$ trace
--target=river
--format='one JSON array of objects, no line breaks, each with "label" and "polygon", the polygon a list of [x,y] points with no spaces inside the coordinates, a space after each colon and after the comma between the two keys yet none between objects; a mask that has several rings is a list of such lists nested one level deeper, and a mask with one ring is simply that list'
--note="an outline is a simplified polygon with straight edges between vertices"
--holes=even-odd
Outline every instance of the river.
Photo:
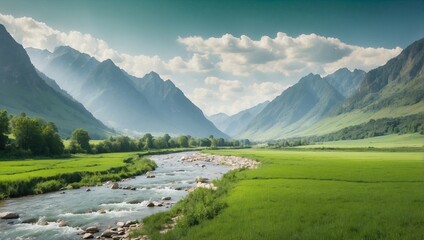
[{"label": "river", "polygon": [[[73,190],[66,190],[65,193],[59,192],[9,199],[0,202],[0,212],[13,211],[20,215],[20,219],[10,220],[0,220],[0,240],[22,239],[56,240],[61,239],[81,239],[80,232],[88,226],[98,226],[101,231],[110,226],[115,226],[117,221],[139,220],[155,213],[166,210],[174,203],[188,194],[184,189],[195,186],[196,175],[212,179],[220,178],[226,172],[232,167],[205,162],[200,164],[188,163],[180,161],[182,157],[194,154],[196,152],[184,152],[179,153],[153,156],[149,158],[156,162],[158,166],[156,170],[152,172],[156,178],[147,178],[143,175],[118,183],[123,187],[127,186],[137,188],[134,190],[112,189],[108,186],[86,187]],[[171,197],[171,201],[164,201],[169,203],[161,207],[146,207],[146,200],[159,201],[163,197]],[[59,227],[58,220],[64,220],[69,225],[65,227]],[[49,225],[38,225],[43,221],[47,221]],[[99,213],[103,209],[106,213]]]}]

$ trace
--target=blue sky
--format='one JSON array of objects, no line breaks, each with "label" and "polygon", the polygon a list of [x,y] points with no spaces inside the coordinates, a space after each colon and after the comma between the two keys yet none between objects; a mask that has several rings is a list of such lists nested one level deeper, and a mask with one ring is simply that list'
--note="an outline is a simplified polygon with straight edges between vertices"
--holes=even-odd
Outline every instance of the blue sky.
[{"label": "blue sky", "polygon": [[220,112],[231,114],[276,96],[303,76],[310,72],[326,75],[340,67],[370,69],[381,65],[414,41],[424,37],[424,0],[406,0],[296,1],[259,0],[227,1],[172,0],[152,1],[76,0],[68,1],[40,0],[36,1],[0,1],[0,20],[23,45],[53,50],[55,46],[65,44],[90,54],[101,60],[110,58],[122,68],[135,75],[141,76],[152,70],[174,81],[188,97],[209,114]]}]

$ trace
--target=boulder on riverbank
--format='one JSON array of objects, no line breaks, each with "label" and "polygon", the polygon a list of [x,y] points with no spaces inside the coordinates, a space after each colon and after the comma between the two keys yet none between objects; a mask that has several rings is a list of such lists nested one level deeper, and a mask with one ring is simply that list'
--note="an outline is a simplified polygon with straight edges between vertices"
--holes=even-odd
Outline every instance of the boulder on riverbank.
[{"label": "boulder on riverbank", "polygon": [[115,183],[112,184],[111,189],[119,189],[119,184],[115,182]]},{"label": "boulder on riverbank", "polygon": [[108,238],[113,237],[111,236],[117,234],[117,232],[110,229],[106,229],[101,235],[101,237]]},{"label": "boulder on riverbank", "polygon": [[99,229],[95,226],[89,226],[91,227],[87,227],[85,231],[85,233],[95,233],[99,232]]},{"label": "boulder on riverbank", "polygon": [[91,233],[85,233],[82,237],[82,239],[90,239],[94,238],[93,234]]},{"label": "boulder on riverbank", "polygon": [[18,214],[14,212],[0,212],[0,219],[15,219],[19,218],[19,214]]}]

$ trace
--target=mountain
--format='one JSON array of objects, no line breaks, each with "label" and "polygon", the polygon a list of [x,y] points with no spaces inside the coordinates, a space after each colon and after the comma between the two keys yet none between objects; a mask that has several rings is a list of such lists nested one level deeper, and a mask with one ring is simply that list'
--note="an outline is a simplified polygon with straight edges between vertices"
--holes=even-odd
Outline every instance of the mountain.
[{"label": "mountain", "polygon": [[364,79],[366,72],[362,70],[355,69],[355,70],[351,72],[346,68],[341,68],[335,72],[323,78],[327,81],[327,82],[343,95],[345,98],[349,97],[358,90],[358,89],[360,85]]},{"label": "mountain", "polygon": [[130,75],[118,67],[109,59],[101,62],[88,55],[66,46],[56,48],[52,53],[44,50],[32,49],[27,50],[36,67],[48,76],[56,80],[59,86],[80,102],[98,118],[110,126],[129,133],[139,133],[150,132],[154,134],[160,134],[167,133],[175,135],[182,134],[187,134],[198,137],[213,135],[219,137],[227,137],[205,118],[202,111],[197,107],[169,80],[165,81],[161,79],[159,75],[153,72],[146,74],[142,79]]},{"label": "mountain", "polygon": [[339,113],[347,112],[359,109],[366,111],[375,111],[388,108],[407,106],[418,104],[424,100],[424,38],[415,42],[402,51],[398,56],[388,61],[385,65],[370,71],[365,77],[357,92],[340,107]]},{"label": "mountain", "polygon": [[[336,106],[319,120],[306,126],[305,128],[303,124],[295,124],[292,126],[287,126],[283,129],[277,126],[268,131],[268,135],[255,135],[251,133],[250,136],[263,138],[282,138],[303,136],[320,135],[326,134],[337,131],[346,127],[357,125],[367,122],[371,119],[394,118],[418,114],[424,112],[424,38],[413,43],[402,51],[398,56],[390,60],[384,65],[366,73],[363,80],[356,91],[349,97]],[[271,134],[273,130],[279,134]]]},{"label": "mountain", "polygon": [[211,116],[209,118],[220,130],[227,134],[231,136],[235,136],[243,132],[243,131],[254,118],[269,104],[269,100],[259,104],[251,108],[242,111],[236,114],[229,116],[223,113],[219,113]]},{"label": "mountain", "polygon": [[13,39],[4,26],[0,24],[0,109],[6,109],[9,113],[16,114],[23,112],[31,116],[36,116],[55,123],[61,135],[69,137],[75,128],[83,128],[89,131],[93,138],[103,137],[111,131],[98,120],[79,103],[65,96],[47,84],[40,76],[32,64],[24,48]]},{"label": "mountain", "polygon": [[279,138],[283,138],[299,130],[307,127],[320,120],[324,117],[337,105],[341,103],[344,99],[343,95],[339,92],[324,79],[318,75],[310,74],[298,80],[299,82],[287,89],[279,96],[272,101],[256,116],[239,137],[262,140]]},{"label": "mountain", "polygon": [[175,128],[178,133],[183,133],[192,135],[205,137],[211,135],[218,137],[229,137],[220,131],[208,120],[207,120],[202,111],[187,98],[181,90],[174,85],[172,81],[168,80],[164,81],[156,72],[151,72],[140,78],[128,75],[137,90],[145,96],[148,102],[156,111],[159,115],[159,119],[166,119],[169,124]]}]

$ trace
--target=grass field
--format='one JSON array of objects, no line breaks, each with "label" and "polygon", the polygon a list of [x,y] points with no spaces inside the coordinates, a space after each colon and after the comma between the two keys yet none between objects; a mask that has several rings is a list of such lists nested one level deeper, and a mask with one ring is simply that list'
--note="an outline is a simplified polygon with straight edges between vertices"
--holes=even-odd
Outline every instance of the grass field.
[{"label": "grass field", "polygon": [[317,143],[313,145],[300,146],[296,148],[424,148],[424,136],[418,133],[414,134],[391,135],[355,140],[350,140],[336,141]]},{"label": "grass field", "polygon": [[235,186],[224,199],[228,205],[217,217],[190,228],[182,239],[355,239],[424,239],[424,187],[423,154],[418,152],[413,153],[397,152],[382,152],[292,151],[247,149],[247,150],[210,151],[215,154],[240,155],[261,161],[260,169],[243,171],[236,174]]},{"label": "grass field", "polygon": [[133,153],[114,153],[94,155],[74,155],[70,158],[56,159],[37,159],[15,160],[8,160],[0,161],[0,200],[5,198],[44,193],[58,190],[62,188],[78,188],[82,186],[90,186],[97,185],[109,180],[115,181],[132,176],[139,175],[148,171],[153,170],[156,166],[154,162],[143,157],[147,152],[139,154]]},{"label": "grass field", "polygon": [[30,159],[22,160],[0,161],[0,181],[7,181],[26,180],[35,177],[52,177],[61,174],[84,171],[87,172],[95,172],[104,171],[113,168],[125,166],[124,159],[135,153],[110,153],[108,154],[91,155],[83,154],[77,154],[70,158],[56,159]]}]

